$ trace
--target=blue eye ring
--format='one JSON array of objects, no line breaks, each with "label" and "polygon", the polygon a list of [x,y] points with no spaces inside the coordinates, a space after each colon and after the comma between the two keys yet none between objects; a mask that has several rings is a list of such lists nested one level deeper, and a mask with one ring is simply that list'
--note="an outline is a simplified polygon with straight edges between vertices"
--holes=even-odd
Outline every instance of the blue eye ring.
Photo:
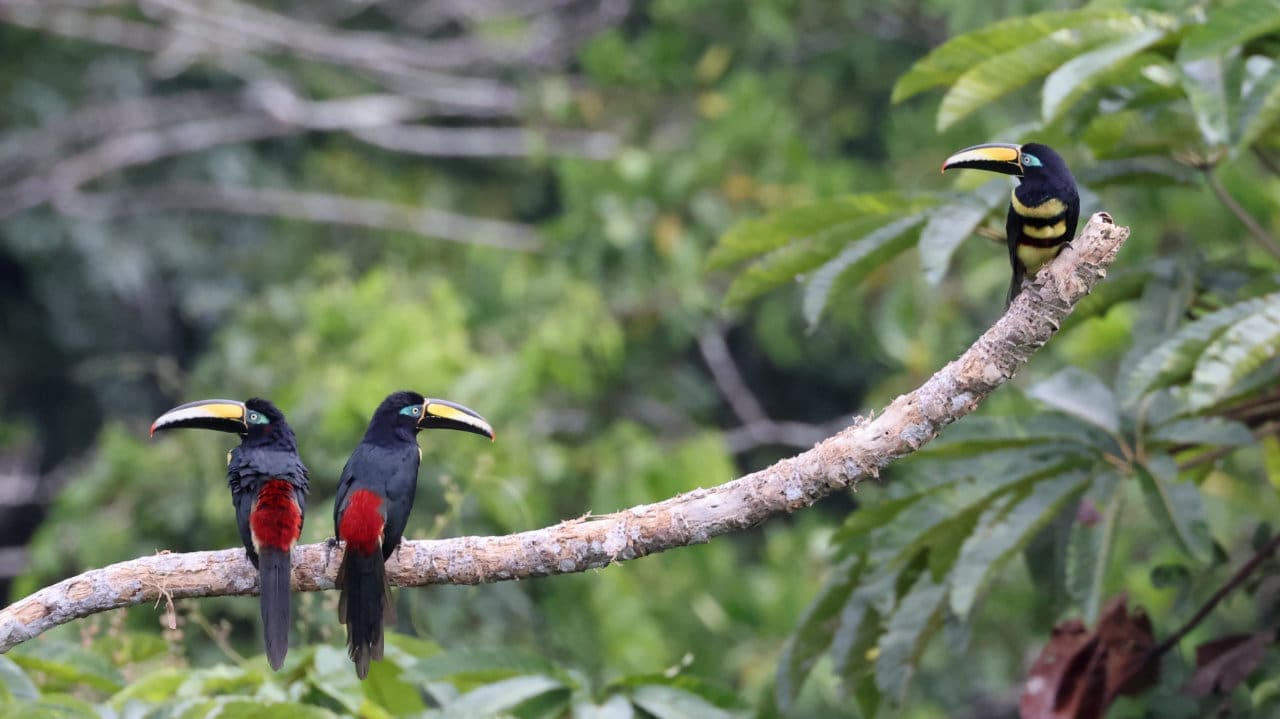
[{"label": "blue eye ring", "polygon": [[1042,166],[1041,160],[1035,156],[1024,152],[1021,157],[1021,163],[1024,167],[1029,166]]},{"label": "blue eye ring", "polygon": [[423,409],[421,405],[411,405],[403,408],[400,412],[400,414],[416,417],[421,416]]},{"label": "blue eye ring", "polygon": [[258,412],[254,411],[250,411],[248,414],[246,419],[249,424],[269,424],[269,420]]}]

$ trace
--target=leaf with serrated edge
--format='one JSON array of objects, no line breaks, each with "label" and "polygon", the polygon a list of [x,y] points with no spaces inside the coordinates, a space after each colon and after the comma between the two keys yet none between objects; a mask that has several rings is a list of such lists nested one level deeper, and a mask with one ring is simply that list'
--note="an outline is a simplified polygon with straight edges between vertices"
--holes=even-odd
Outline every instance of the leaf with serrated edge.
[{"label": "leaf with serrated edge", "polygon": [[1241,319],[1258,312],[1270,305],[1280,302],[1280,292],[1237,303],[1207,315],[1179,329],[1174,335],[1157,346],[1135,365],[1124,382],[1126,403],[1133,402],[1153,389],[1171,384],[1189,375],[1193,370],[1201,354],[1217,336]]},{"label": "leaf with serrated edge", "polygon": [[1072,11],[1052,11],[1001,20],[974,31],[951,38],[918,61],[896,82],[892,94],[892,102],[896,104],[928,89],[951,83],[966,70],[989,58],[1007,52],[1058,30],[1110,18],[1120,18],[1128,14],[1115,11],[1076,10]]},{"label": "leaf with serrated edge", "polygon": [[1200,560],[1208,560],[1212,551],[1212,540],[1208,532],[1202,495],[1198,487],[1191,481],[1179,481],[1177,466],[1173,459],[1165,453],[1150,455],[1138,474],[1149,509],[1160,523],[1174,536],[1180,548],[1188,554]]},{"label": "leaf with serrated edge", "polygon": [[1255,441],[1253,435],[1246,425],[1219,417],[1192,417],[1173,421],[1157,428],[1150,432],[1147,437],[1148,442],[1155,442],[1182,445],[1242,446],[1252,445]]},{"label": "leaf with serrated edge", "polygon": [[974,532],[966,539],[949,576],[951,609],[961,618],[967,617],[984,582],[1009,557],[1025,545],[1039,528],[1052,519],[1064,503],[1077,496],[1088,487],[1088,477],[1081,472],[1038,481],[1025,496],[1015,499],[1011,507],[998,510],[993,506],[985,512]]},{"label": "leaf with serrated edge", "polygon": [[1189,402],[1193,408],[1204,408],[1225,397],[1237,382],[1280,352],[1280,298],[1272,294],[1273,300],[1267,303],[1257,312],[1232,325],[1209,345],[1199,359],[1192,374],[1189,390]]},{"label": "leaf with serrated edge", "polygon": [[830,295],[833,286],[840,275],[864,275],[871,269],[882,264],[909,245],[904,242],[894,245],[893,241],[923,221],[923,213],[916,213],[896,220],[855,241],[815,271],[805,288],[802,305],[803,314],[811,328],[815,325]]},{"label": "leaf with serrated edge", "polygon": [[776,702],[780,711],[787,713],[798,696],[817,658],[830,647],[837,616],[858,584],[866,565],[866,555],[857,555],[846,559],[832,569],[830,577],[802,614],[795,629],[788,638],[779,661],[776,676]]},{"label": "leaf with serrated edge", "polygon": [[972,194],[962,199],[946,204],[929,212],[929,219],[921,232],[919,247],[923,273],[927,282],[935,286],[939,284],[944,276],[955,251],[964,240],[971,236],[978,225],[1009,193],[1009,183],[1001,177],[988,182]]},{"label": "leaf with serrated edge", "polygon": [[886,623],[886,628],[878,643],[879,653],[876,662],[876,684],[885,695],[898,702],[903,699],[917,662],[926,644],[940,626],[946,594],[946,584],[935,582],[929,572],[923,572],[912,588],[900,601]]}]

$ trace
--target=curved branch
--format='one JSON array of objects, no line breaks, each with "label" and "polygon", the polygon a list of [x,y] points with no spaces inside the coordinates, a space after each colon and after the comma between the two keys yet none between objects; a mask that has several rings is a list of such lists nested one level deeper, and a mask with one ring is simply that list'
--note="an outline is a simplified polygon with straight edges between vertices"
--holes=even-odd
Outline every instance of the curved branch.
[{"label": "curved branch", "polygon": [[[586,516],[540,529],[509,535],[404,542],[388,566],[389,579],[394,585],[473,584],[584,571],[687,545],[757,525],[771,517],[799,510],[836,491],[855,487],[861,479],[878,476],[880,469],[931,441],[948,424],[973,411],[985,397],[1014,375],[1037,348],[1048,341],[1074,306],[1104,274],[1129,232],[1101,212],[1093,216],[1081,235],[963,355],[937,372],[917,390],[897,398],[875,418],[864,418],[807,451],[735,480],[602,516]],[[38,591],[0,611],[0,652],[56,626],[101,611],[154,601],[159,597],[186,598],[257,593],[257,575],[240,548],[228,550],[150,556],[92,570]],[[294,548],[293,587],[300,592],[333,589],[339,551],[323,542]]]}]

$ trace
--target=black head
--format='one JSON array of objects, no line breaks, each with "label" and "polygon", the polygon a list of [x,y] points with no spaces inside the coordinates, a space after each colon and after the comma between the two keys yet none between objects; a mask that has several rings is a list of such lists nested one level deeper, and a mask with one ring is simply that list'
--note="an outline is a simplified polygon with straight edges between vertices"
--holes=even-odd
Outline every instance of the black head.
[{"label": "black head", "polygon": [[296,439],[282,412],[267,399],[252,398],[244,402],[222,399],[202,400],[183,404],[168,411],[154,421],[150,429],[152,436],[158,431],[182,428],[199,428],[238,434],[242,436],[242,444],[254,446],[277,446],[288,449],[296,449]]},{"label": "black head", "polygon": [[1024,183],[1076,184],[1065,162],[1057,152],[1045,145],[1037,143],[1029,143],[1021,145],[1004,143],[990,143],[966,148],[955,153],[943,163],[942,170],[957,169],[978,169],[1022,177]]},{"label": "black head", "polygon": [[375,411],[370,421],[365,437],[366,441],[382,444],[395,441],[404,442],[416,442],[416,432],[425,429],[449,429],[479,434],[494,439],[494,433],[487,421],[479,414],[465,406],[444,400],[427,398],[413,391],[397,391],[389,395]]}]

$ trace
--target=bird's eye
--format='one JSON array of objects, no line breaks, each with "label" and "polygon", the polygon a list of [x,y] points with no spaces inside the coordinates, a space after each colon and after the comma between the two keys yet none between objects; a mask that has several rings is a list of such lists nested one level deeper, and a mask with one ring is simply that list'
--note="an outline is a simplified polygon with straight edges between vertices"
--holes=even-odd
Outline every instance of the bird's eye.
[{"label": "bird's eye", "polygon": [[1038,158],[1033,155],[1024,153],[1022,156],[1022,162],[1023,166],[1040,166],[1042,164]]},{"label": "bird's eye", "polygon": [[415,417],[421,416],[422,410],[422,405],[411,405],[403,408],[400,412],[400,414]]},{"label": "bird's eye", "polygon": [[269,424],[269,419],[260,413],[252,411],[248,414],[247,419],[249,424],[260,425],[264,425]]},{"label": "bird's eye", "polygon": [[421,414],[421,407],[417,406],[412,407],[412,415],[417,416]]}]

